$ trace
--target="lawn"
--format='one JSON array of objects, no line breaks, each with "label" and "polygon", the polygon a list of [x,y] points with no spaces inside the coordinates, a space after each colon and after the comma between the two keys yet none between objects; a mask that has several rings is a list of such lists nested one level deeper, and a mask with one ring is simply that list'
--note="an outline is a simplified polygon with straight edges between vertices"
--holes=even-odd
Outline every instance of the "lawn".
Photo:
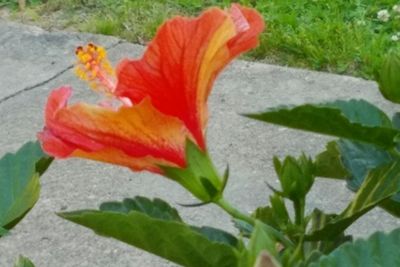
[{"label": "lawn", "polygon": [[[400,2],[393,0],[302,0],[295,1],[277,0],[245,0],[239,1],[217,0],[122,0],[118,1],[108,0],[37,0],[29,2],[24,12],[18,12],[16,1],[0,0],[0,5],[6,6],[13,11],[13,18],[37,24],[45,28],[70,29],[119,36],[130,41],[144,44],[151,38],[162,21],[177,14],[192,15],[196,14],[206,7],[215,5],[222,6],[227,6],[232,2],[238,2],[255,8],[263,14],[268,25],[267,31],[263,34],[259,48],[244,56],[248,59],[271,63],[351,75],[372,78],[374,71],[380,64],[382,56],[391,49],[400,45],[400,7],[397,13],[392,7]],[[385,22],[377,18],[377,12],[387,8],[390,16],[389,20]]]}]

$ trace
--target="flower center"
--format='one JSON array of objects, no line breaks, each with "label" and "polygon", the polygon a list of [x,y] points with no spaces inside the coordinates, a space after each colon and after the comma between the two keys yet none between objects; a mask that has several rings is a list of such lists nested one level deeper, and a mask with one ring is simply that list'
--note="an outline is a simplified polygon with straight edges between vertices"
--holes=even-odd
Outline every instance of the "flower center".
[{"label": "flower center", "polygon": [[82,47],[82,46],[77,47],[75,52],[77,59],[75,70],[76,75],[81,79],[88,82],[90,86],[93,90],[101,92],[108,96],[112,96],[115,90],[116,84],[116,79],[114,71],[110,63],[107,58],[106,50],[102,47],[90,43],[87,45]]}]

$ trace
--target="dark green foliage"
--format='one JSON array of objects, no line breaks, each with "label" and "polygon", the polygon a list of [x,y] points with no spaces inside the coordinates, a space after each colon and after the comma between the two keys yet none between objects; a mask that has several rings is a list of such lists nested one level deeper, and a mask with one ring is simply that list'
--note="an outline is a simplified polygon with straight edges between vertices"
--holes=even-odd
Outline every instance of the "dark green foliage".
[{"label": "dark green foliage", "polygon": [[63,213],[59,214],[61,217],[94,230],[97,234],[114,238],[152,253],[176,263],[184,266],[203,267],[213,266],[218,267],[233,267],[238,266],[238,260],[239,250],[242,246],[240,242],[233,236],[223,231],[214,228],[206,227],[194,227],[183,223],[175,209],[171,207],[165,202],[157,199],[152,201],[142,197],[137,197],[134,199],[126,199],[121,203],[115,202],[102,204],[101,210],[86,210]]},{"label": "dark green foliage", "polygon": [[373,105],[363,100],[350,100],[348,101],[338,101],[321,104],[306,104],[295,107],[284,107],[271,109],[261,113],[249,114],[245,116],[255,119],[292,128],[323,134],[370,143],[389,148],[395,146],[394,138],[400,132],[391,127],[390,121],[383,112]]},{"label": "dark green foliage", "polygon": [[326,256],[322,256],[317,262],[311,264],[310,267],[375,267],[379,266],[386,267],[395,267],[400,266],[400,255],[397,250],[400,246],[400,229],[397,229],[388,234],[381,233],[379,232],[374,234],[366,240],[358,240],[352,243],[347,243],[339,247],[330,254]]},{"label": "dark green foliage", "polygon": [[356,220],[364,214],[387,199],[391,197],[399,191],[400,185],[400,161],[396,161],[375,169],[369,172],[368,175],[361,186],[358,190],[354,198],[343,212],[337,216],[329,218],[325,224],[320,225],[320,229],[315,229],[308,237],[309,240],[331,240],[339,235]]}]

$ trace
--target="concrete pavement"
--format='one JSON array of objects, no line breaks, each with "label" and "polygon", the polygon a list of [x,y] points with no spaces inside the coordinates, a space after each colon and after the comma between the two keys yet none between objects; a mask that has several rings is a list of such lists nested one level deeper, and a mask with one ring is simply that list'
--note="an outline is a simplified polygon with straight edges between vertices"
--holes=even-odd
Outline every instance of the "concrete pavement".
[{"label": "concrete pavement", "polygon": [[[283,156],[289,154],[297,155],[303,151],[312,155],[322,150],[325,143],[329,138],[261,123],[241,117],[238,113],[256,111],[282,104],[327,101],[335,99],[362,98],[374,103],[389,113],[396,109],[380,96],[375,83],[356,78],[235,60],[219,78],[210,99],[210,118],[208,132],[208,142],[211,154],[221,171],[229,162],[231,178],[226,190],[227,198],[245,211],[250,211],[259,205],[266,204],[269,191],[265,183],[277,184],[271,160],[273,155]],[[0,239],[0,267],[11,266],[20,253],[33,260],[37,267],[74,266],[174,266],[161,259],[117,241],[96,236],[92,231],[63,220],[53,214],[58,211],[97,207],[101,202],[139,195],[162,198],[171,203],[193,203],[194,199],[177,185],[159,176],[147,173],[134,173],[119,167],[76,159],[56,161],[42,178],[42,190],[40,199],[37,204],[21,223],[13,230],[12,234]],[[47,32],[35,27],[7,22],[0,20],[0,155],[15,150],[28,140],[34,140],[36,134],[43,126],[43,107],[49,92],[58,86],[68,84],[75,87],[73,101],[81,100],[95,102],[99,100],[98,96],[73,75],[74,47],[92,41],[108,48],[110,58],[114,63],[125,57],[138,57],[144,48],[112,37],[61,32]],[[352,195],[340,181],[318,180],[308,200],[310,206],[337,212],[344,208]],[[178,207],[183,218],[195,225],[210,225],[233,231],[229,218],[212,205],[194,209]],[[387,231],[400,226],[399,222],[383,211],[375,210],[351,228],[350,232],[358,236],[365,236],[378,229]]]}]

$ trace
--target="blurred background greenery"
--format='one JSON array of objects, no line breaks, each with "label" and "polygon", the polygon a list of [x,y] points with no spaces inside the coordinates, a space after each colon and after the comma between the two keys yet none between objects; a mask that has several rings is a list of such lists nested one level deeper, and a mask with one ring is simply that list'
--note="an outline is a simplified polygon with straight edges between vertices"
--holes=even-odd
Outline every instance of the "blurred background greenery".
[{"label": "blurred background greenery", "polygon": [[[261,43],[259,47],[246,55],[245,58],[270,63],[359,76],[369,79],[373,77],[374,70],[381,64],[382,58],[389,50],[400,45],[400,31],[400,14],[393,10],[393,6],[400,3],[395,0],[284,0],[243,0],[239,1],[221,0],[136,0],[26,0],[26,7],[21,11],[17,0],[0,0],[0,7],[8,12],[9,18],[35,24],[47,29],[59,29],[89,32],[118,36],[132,42],[144,44],[150,40],[155,33],[158,26],[166,19],[176,15],[195,15],[205,8],[212,6],[227,7],[234,1],[255,8],[263,15],[268,26],[261,38]],[[387,8],[391,18],[386,22],[377,19],[377,12]]]}]

